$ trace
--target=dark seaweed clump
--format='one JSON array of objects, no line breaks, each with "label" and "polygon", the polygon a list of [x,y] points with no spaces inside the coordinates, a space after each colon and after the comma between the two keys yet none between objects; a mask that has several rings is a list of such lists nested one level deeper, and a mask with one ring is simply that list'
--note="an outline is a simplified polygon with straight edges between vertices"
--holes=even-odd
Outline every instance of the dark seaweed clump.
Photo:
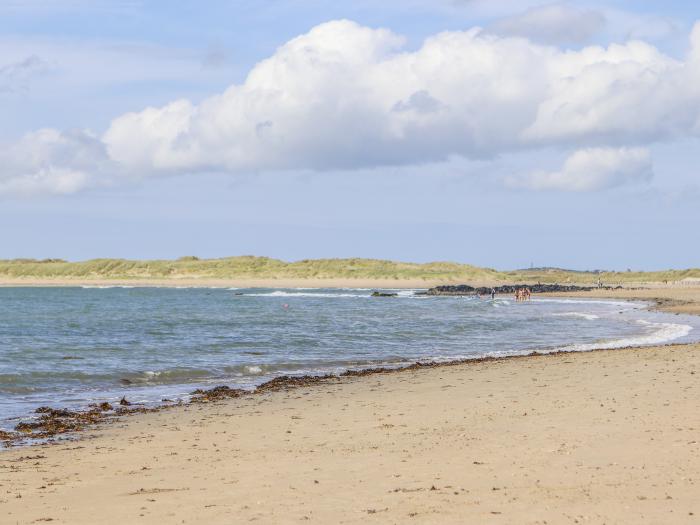
[{"label": "dark seaweed clump", "polygon": [[237,398],[252,393],[242,389],[236,389],[225,386],[220,386],[207,390],[198,389],[191,393],[192,397],[190,402],[195,403],[200,403],[216,401],[233,398]]},{"label": "dark seaweed clump", "polygon": [[108,402],[90,405],[87,410],[77,411],[66,409],[57,409],[46,406],[37,408],[34,412],[40,416],[33,421],[22,421],[16,425],[13,432],[4,431],[0,430],[0,441],[9,446],[21,441],[50,439],[62,434],[78,432],[114,417],[134,413],[141,413],[156,410],[143,407],[127,408],[123,406],[115,408]]}]

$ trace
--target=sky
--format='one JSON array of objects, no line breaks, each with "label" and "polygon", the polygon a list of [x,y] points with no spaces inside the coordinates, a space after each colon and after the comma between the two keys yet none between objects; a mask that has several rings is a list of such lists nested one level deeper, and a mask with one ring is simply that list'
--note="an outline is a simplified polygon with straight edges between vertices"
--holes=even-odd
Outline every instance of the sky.
[{"label": "sky", "polygon": [[290,260],[327,257],[368,257],[421,262],[446,260],[504,269],[549,265],[577,269],[649,270],[700,266],[700,176],[700,3],[683,1],[391,0],[224,0],[171,2],[139,0],[0,0],[0,258],[159,258],[261,255]]}]

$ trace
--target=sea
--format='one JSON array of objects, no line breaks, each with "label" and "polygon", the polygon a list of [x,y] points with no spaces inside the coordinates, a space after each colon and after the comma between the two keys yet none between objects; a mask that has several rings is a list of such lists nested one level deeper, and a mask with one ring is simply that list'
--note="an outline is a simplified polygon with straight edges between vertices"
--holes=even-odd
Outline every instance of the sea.
[{"label": "sea", "polygon": [[510,297],[447,297],[422,295],[423,290],[380,290],[396,297],[372,297],[372,289],[245,289],[82,286],[78,287],[0,287],[0,428],[9,429],[40,406],[79,409],[95,402],[116,402],[125,395],[130,402],[153,406],[168,400],[188,400],[193,390],[221,385],[250,389],[276,376],[339,373],[347,370],[381,366],[399,367],[418,362],[445,361],[566,350],[574,351],[696,341],[700,339],[700,318],[655,312],[646,303],[609,300],[534,297],[530,302],[516,302]]}]

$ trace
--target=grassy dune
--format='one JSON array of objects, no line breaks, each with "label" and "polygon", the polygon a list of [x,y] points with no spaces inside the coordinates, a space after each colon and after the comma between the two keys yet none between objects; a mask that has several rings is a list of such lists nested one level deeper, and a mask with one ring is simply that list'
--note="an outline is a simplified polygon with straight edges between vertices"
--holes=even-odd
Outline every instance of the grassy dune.
[{"label": "grassy dune", "polygon": [[199,259],[195,257],[185,257],[175,260],[153,260],[97,259],[79,262],[69,262],[57,259],[38,260],[26,259],[0,260],[0,278],[13,279],[73,279],[77,280],[106,279],[146,280],[151,279],[383,279],[458,282],[546,282],[595,283],[599,277],[609,284],[615,283],[679,281],[689,278],[700,278],[700,269],[653,272],[573,272],[555,269],[547,270],[538,269],[506,272],[449,262],[436,262],[421,264],[369,259],[321,259],[290,262],[264,257],[241,256],[217,259]]},{"label": "grassy dune", "polygon": [[241,256],[218,259],[199,259],[192,257],[183,257],[177,260],[159,260],[141,261],[117,259],[98,259],[81,262],[69,262],[58,260],[35,261],[31,260],[0,260],[0,276],[12,278],[141,279],[193,278],[212,279],[329,279],[337,278],[380,279],[422,279],[431,280],[472,279],[489,280],[500,279],[502,274],[494,270],[453,263],[440,262],[419,264],[367,259],[324,259],[289,262],[263,257]]}]

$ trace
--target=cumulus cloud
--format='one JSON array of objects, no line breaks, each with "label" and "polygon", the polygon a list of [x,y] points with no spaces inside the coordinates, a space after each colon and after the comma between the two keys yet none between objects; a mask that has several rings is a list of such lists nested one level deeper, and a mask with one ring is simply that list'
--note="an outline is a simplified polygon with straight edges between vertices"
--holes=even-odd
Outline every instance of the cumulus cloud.
[{"label": "cumulus cloud", "polygon": [[113,173],[103,143],[96,137],[81,130],[64,132],[51,129],[43,129],[26,135],[11,147],[0,149],[0,193],[25,194],[47,193],[52,194],[70,194],[94,184],[103,184],[107,178],[107,173]]},{"label": "cumulus cloud", "polygon": [[510,185],[538,190],[583,191],[592,191],[630,184],[648,182],[653,176],[651,156],[648,150],[644,148],[589,148],[576,151],[568,157],[560,170],[552,172],[537,171],[521,176],[513,177],[507,180]]},{"label": "cumulus cloud", "polygon": [[[444,32],[428,38],[418,50],[406,51],[402,37],[384,29],[372,29],[347,21],[335,21],[321,25],[281,46],[272,56],[256,65],[243,82],[197,104],[185,99],[116,117],[102,136],[86,143],[95,166],[76,170],[87,175],[89,185],[117,169],[121,177],[204,172],[246,173],[270,170],[341,170],[441,162],[453,157],[487,158],[510,152],[542,148],[632,148],[699,132],[700,123],[700,26],[691,33],[691,49],[685,61],[677,61],[642,41],[565,51],[521,38],[494,35],[480,29]],[[30,173],[35,164],[28,162],[11,173]],[[76,169],[57,160],[49,164],[57,168]]]},{"label": "cumulus cloud", "polygon": [[605,18],[602,13],[592,10],[586,10],[563,4],[552,4],[532,8],[522,13],[500,19],[492,24],[489,29],[495,33],[502,35],[524,37],[539,42],[551,44],[580,44],[586,42],[594,35],[603,29],[605,25]]}]

